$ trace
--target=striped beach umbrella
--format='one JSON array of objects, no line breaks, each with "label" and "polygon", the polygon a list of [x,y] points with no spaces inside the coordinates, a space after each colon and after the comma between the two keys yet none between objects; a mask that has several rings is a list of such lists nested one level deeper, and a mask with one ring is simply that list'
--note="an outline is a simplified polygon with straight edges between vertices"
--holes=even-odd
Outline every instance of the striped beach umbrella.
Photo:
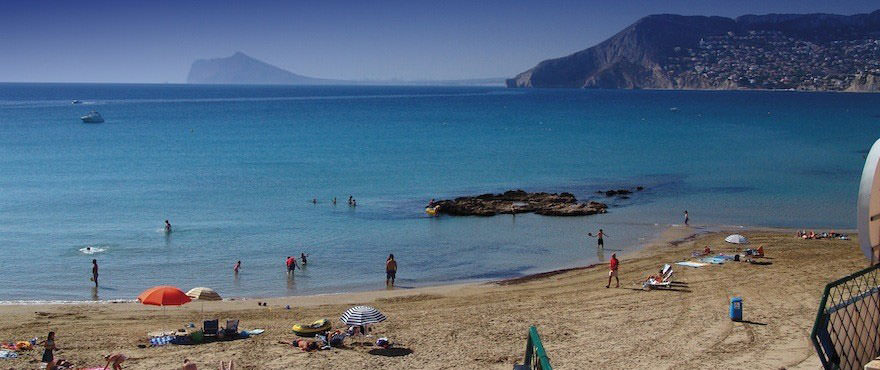
[{"label": "striped beach umbrella", "polygon": [[363,326],[378,323],[386,320],[386,318],[380,311],[373,307],[367,306],[355,306],[346,311],[340,318],[340,321],[347,325],[354,326]]},{"label": "striped beach umbrella", "polygon": [[197,287],[187,291],[186,295],[192,299],[198,301],[202,303],[201,308],[204,313],[204,301],[221,301],[222,299],[220,295],[217,292],[210,288],[202,287]]},{"label": "striped beach umbrella", "polygon": [[222,300],[221,296],[217,292],[212,289],[204,287],[198,287],[190,290],[185,294],[194,300],[207,301],[218,301]]}]

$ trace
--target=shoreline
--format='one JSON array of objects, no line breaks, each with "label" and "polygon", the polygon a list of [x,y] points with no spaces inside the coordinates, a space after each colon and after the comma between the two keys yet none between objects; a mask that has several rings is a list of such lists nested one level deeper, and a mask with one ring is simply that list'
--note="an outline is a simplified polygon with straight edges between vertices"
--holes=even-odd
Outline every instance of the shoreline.
[{"label": "shoreline", "polygon": [[[443,290],[451,288],[466,286],[477,286],[486,284],[509,285],[514,285],[567,273],[592,269],[608,262],[600,261],[583,266],[564,266],[518,276],[499,278],[454,281],[437,283],[408,288],[400,288],[384,289],[380,288],[297,295],[269,296],[236,296],[225,298],[220,302],[274,301],[288,299],[323,300],[322,297],[335,296],[356,296],[378,294],[384,294],[388,292],[402,292],[391,295],[396,296],[408,292],[415,294],[423,290]],[[615,252],[622,261],[629,258],[639,258],[650,248],[666,245],[676,246],[680,244],[695,240],[704,235],[721,232],[748,231],[790,232],[795,233],[795,229],[758,226],[751,227],[728,225],[702,225],[685,227],[681,225],[670,224],[654,238],[639,244],[632,250],[621,252]],[[28,307],[41,306],[109,305],[137,304],[137,299],[81,300],[35,300],[5,301],[0,301],[0,308],[8,306],[24,306]],[[842,230],[854,234],[856,230]],[[138,292],[133,292],[131,296],[135,296]]]},{"label": "shoreline", "polygon": [[[708,244],[718,252],[741,251],[744,246],[724,243],[728,229],[670,228],[644,248],[621,257],[620,288],[606,289],[607,274],[600,264],[548,271],[513,279],[418,288],[270,298],[265,307],[254,304],[257,300],[228,300],[165,308],[135,304],[0,305],[0,337],[11,339],[43,338],[49,330],[59,332],[59,356],[81,366],[95,366],[108,351],[127,355],[126,369],[176,368],[185,358],[209,369],[220,359],[233,359],[248,369],[279,369],[339,366],[356,369],[389,368],[505,368],[522,361],[524,336],[529,326],[537,327],[553,365],[560,368],[618,368],[623,357],[630,368],[740,368],[748,364],[756,368],[815,368],[820,365],[807,335],[813,323],[824,284],[831,280],[862,268],[865,263],[855,236],[852,240],[802,240],[787,229],[743,231],[753,245],[763,245],[767,254],[765,264],[728,263],[697,268],[675,266],[674,288],[644,291],[642,281],[660,266],[689,257],[692,251]],[[356,304],[376,306],[389,320],[376,326],[374,338],[388,336],[400,354],[391,355],[363,342],[309,354],[279,343],[292,340],[291,325],[326,318],[341,330],[338,316]],[[244,340],[191,346],[149,346],[148,333],[171,331],[208,319],[241,320],[240,330],[265,329],[264,334]],[[29,369],[39,362],[39,351],[28,351],[1,365]],[[726,317],[731,296],[745,298],[744,322],[732,322]],[[680,346],[643,346],[659,340],[674,342]],[[772,289],[760,282],[772,282]]]}]

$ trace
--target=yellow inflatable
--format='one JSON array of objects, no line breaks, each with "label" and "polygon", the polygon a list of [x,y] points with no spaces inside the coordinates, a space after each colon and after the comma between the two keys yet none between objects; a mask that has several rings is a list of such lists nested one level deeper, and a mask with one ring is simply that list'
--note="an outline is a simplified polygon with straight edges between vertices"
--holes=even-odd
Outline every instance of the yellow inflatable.
[{"label": "yellow inflatable", "polygon": [[315,335],[315,334],[324,333],[331,330],[331,324],[330,320],[325,319],[321,319],[309,325],[303,325],[297,324],[293,325],[292,329],[294,333],[298,336],[307,337],[311,337]]},{"label": "yellow inflatable", "polygon": [[425,209],[425,213],[431,216],[435,216],[439,213],[437,213],[437,209],[438,207],[434,206],[436,207],[426,207]]}]

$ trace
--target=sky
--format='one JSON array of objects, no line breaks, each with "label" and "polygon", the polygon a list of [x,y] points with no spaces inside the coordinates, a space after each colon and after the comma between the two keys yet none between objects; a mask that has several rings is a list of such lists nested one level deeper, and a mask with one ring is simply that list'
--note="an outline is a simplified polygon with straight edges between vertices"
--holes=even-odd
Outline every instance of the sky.
[{"label": "sky", "polygon": [[0,82],[107,82],[184,83],[190,66],[195,59],[225,57],[239,51],[292,72],[313,77],[355,80],[438,80],[513,76],[545,59],[567,55],[603,41],[643,16],[660,13],[730,16],[773,13],[824,13],[847,14],[865,13],[880,9],[880,1],[693,0],[635,1],[622,0],[538,1],[497,0],[321,1],[165,1],[102,1],[0,0]]}]

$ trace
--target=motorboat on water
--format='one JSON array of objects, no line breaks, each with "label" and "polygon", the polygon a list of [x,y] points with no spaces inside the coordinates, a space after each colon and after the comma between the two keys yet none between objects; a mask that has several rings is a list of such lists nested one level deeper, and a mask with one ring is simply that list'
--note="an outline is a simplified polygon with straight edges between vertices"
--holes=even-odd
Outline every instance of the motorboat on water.
[{"label": "motorboat on water", "polygon": [[81,104],[82,102],[82,101],[75,99],[70,103],[75,104]]},{"label": "motorboat on water", "polygon": [[79,118],[85,123],[103,123],[104,121],[103,117],[96,111],[92,111],[87,114]]}]

